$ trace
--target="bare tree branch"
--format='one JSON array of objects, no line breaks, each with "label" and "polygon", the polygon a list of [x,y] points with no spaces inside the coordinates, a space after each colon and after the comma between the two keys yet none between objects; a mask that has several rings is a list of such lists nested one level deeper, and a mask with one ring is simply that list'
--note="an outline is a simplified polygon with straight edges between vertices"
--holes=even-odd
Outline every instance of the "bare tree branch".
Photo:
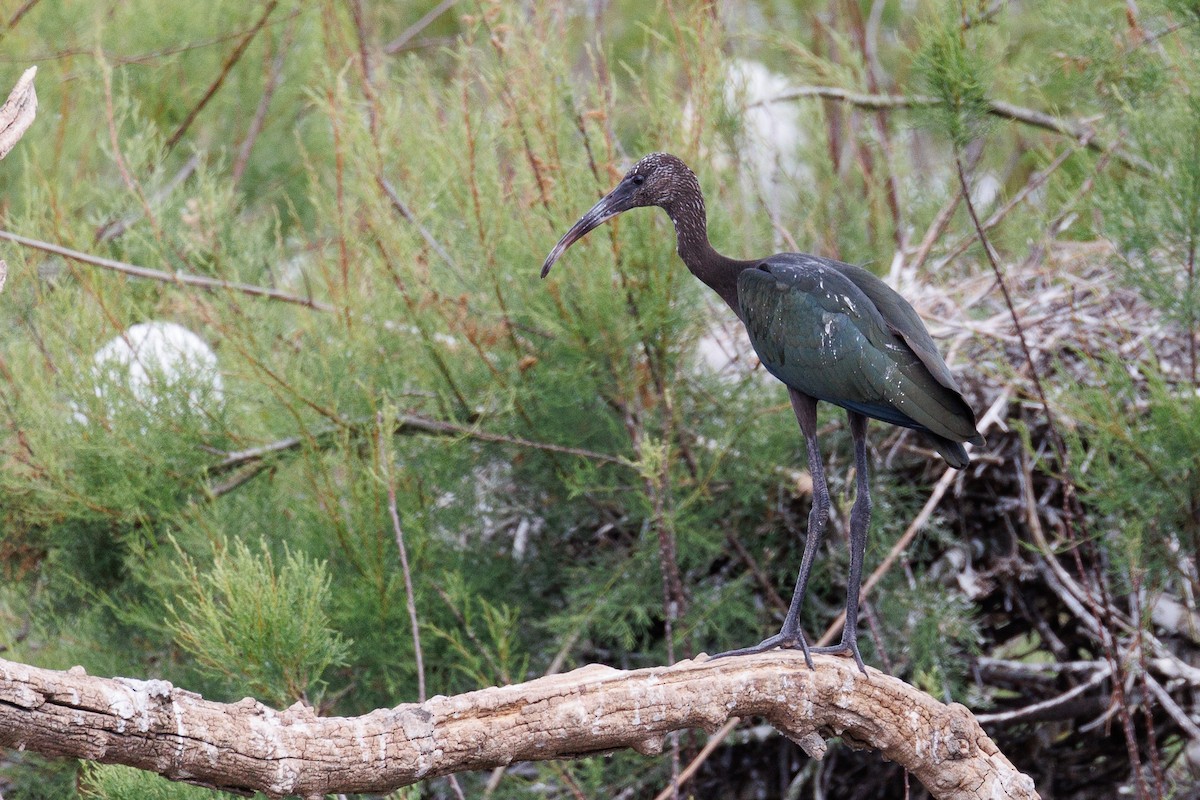
[{"label": "bare tree branch", "polygon": [[12,31],[24,16],[38,4],[39,0],[26,0],[16,11],[10,19],[7,25],[7,30]]},{"label": "bare tree branch", "polygon": [[[997,100],[987,100],[989,114],[1067,136],[1100,153],[1109,153],[1124,165],[1143,173],[1154,174],[1155,168],[1143,159],[1097,137],[1092,127],[1085,122],[1057,117],[1047,113]],[[804,98],[819,98],[845,102],[862,109],[880,111],[935,106],[941,102],[938,98],[926,95],[896,95],[863,93],[837,87],[821,86],[800,86],[755,103],[751,107]]]},{"label": "bare tree branch", "polygon": [[319,311],[334,311],[335,307],[327,303],[286,293],[270,288],[179,272],[170,272],[143,267],[85,253],[50,243],[25,237],[0,229],[0,239],[7,240],[19,245],[35,249],[75,261],[137,277],[213,290],[222,289],[300,305]]},{"label": "bare tree branch", "polygon": [[12,149],[32,123],[35,117],[38,103],[33,81],[37,71],[37,66],[29,68],[24,72],[0,110],[0,159],[4,158]]},{"label": "bare tree branch", "polygon": [[944,704],[897,679],[872,670],[864,677],[849,660],[815,655],[817,670],[808,670],[797,651],[776,651],[728,659],[684,661],[672,666],[629,671],[594,665],[524,683],[380,709],[358,717],[319,717],[301,703],[279,712],[248,698],[233,704],[214,703],[163,681],[89,677],[78,667],[64,673],[0,660],[0,745],[44,754],[130,765],[174,779],[227,790],[316,798],[328,793],[384,792],[425,779],[521,761],[571,758],[629,747],[649,756],[659,754],[670,731],[699,727],[715,731],[731,716],[761,716],[817,759],[824,756],[827,736],[880,750],[884,757],[905,767],[939,800],[1037,799],[1033,783],[1002,755],[965,706]]}]

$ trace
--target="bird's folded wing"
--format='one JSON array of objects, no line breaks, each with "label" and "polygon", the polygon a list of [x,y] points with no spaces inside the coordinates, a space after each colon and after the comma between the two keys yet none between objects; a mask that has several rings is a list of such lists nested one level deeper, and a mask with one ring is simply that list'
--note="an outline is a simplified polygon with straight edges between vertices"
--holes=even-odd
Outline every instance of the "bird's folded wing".
[{"label": "bird's folded wing", "polygon": [[[948,371],[929,339],[930,353],[923,355],[898,333],[869,295],[839,267],[846,266],[814,257],[790,255],[765,261],[766,268],[743,271],[738,283],[739,296],[750,339],[765,367],[784,383],[807,395],[889,422],[962,442],[977,437],[973,414],[953,384]],[[904,303],[920,328],[913,339],[929,338],[914,311]],[[930,354],[940,368],[934,371],[926,364]]]}]

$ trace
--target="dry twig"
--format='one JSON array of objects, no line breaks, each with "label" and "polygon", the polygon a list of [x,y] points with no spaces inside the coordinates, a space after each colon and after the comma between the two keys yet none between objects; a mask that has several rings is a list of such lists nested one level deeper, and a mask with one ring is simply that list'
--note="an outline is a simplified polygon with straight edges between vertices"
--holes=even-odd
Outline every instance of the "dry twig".
[{"label": "dry twig", "polygon": [[377,415],[377,439],[382,477],[386,484],[388,509],[400,558],[406,596],[406,606],[409,617],[414,649],[414,658],[418,683],[418,701],[423,703],[426,699],[426,684],[419,623],[416,608],[414,588],[401,522],[398,511],[396,489],[391,470],[392,451],[386,446],[384,413],[380,411]]},{"label": "dry twig", "polygon": [[229,54],[222,65],[221,70],[206,90],[200,100],[191,110],[165,143],[165,149],[171,151],[183,137],[201,111],[215,95],[222,85],[233,67],[240,59],[249,45],[265,24],[277,5],[279,0],[268,0],[260,17],[255,24]]},{"label": "dry twig", "polygon": [[383,51],[389,55],[394,55],[404,49],[412,39],[418,35],[455,4],[458,0],[444,0],[424,15],[396,38],[384,46]]}]

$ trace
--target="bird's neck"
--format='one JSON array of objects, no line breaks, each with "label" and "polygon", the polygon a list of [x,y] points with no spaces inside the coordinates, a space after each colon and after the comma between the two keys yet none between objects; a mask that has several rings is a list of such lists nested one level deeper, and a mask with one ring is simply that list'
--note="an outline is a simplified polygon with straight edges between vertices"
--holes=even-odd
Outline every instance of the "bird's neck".
[{"label": "bird's neck", "polygon": [[705,206],[698,187],[692,192],[687,192],[665,209],[675,225],[677,237],[677,252],[691,273],[716,292],[741,317],[741,311],[737,294],[737,280],[740,272],[756,263],[735,260],[718,253],[711,245],[708,239]]}]

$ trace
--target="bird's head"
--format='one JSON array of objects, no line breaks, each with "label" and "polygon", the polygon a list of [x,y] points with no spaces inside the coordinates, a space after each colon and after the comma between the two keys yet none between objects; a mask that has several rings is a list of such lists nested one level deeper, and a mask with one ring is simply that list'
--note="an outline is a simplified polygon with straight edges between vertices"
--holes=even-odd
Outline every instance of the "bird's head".
[{"label": "bird's head", "polygon": [[[573,225],[555,246],[545,260],[541,273],[544,279],[554,264],[569,247],[592,230],[627,210],[640,207],[659,206],[668,209],[682,196],[700,197],[698,182],[693,172],[677,157],[664,153],[653,153],[640,159],[626,174],[617,186],[598,202]],[[694,188],[695,192],[684,192]]]}]

